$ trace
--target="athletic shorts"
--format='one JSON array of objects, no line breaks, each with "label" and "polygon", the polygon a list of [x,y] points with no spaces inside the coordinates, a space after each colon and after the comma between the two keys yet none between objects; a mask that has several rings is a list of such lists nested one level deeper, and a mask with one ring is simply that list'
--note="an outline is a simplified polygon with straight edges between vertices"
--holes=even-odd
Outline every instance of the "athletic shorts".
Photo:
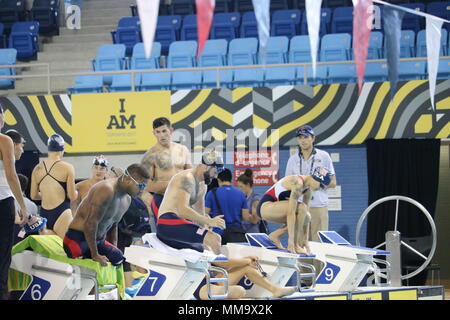
[{"label": "athletic shorts", "polygon": [[167,212],[162,214],[158,219],[157,226],[157,232],[156,232],[158,239],[172,248],[181,249],[192,249],[200,252],[204,252],[203,244],[204,238],[207,232],[207,230],[187,220],[182,219],[176,214],[172,212]]},{"label": "athletic shorts", "polygon": [[[64,250],[69,258],[92,258],[90,250],[84,234],[82,231],[72,229],[68,229],[63,241]],[[110,243],[105,240],[97,240],[97,248],[99,255],[106,256],[113,266],[117,266],[121,265],[125,260],[122,252],[116,247]]]},{"label": "athletic shorts", "polygon": [[151,203],[151,207],[152,211],[154,214],[155,218],[158,218],[159,210],[159,208],[161,204],[163,199],[163,195],[158,194],[154,193],[153,196]]},{"label": "athletic shorts", "polygon": [[260,200],[257,206],[256,211],[257,214],[259,218],[263,218],[261,216],[261,209],[262,205],[266,202],[275,202],[274,198],[272,196],[265,194],[264,194]]},{"label": "athletic shorts", "polygon": [[45,209],[41,207],[40,212],[40,216],[47,219],[46,228],[49,230],[54,230],[54,226],[56,223],[60,216],[65,210],[70,209],[70,202],[64,200],[61,204],[56,207],[52,209]]}]

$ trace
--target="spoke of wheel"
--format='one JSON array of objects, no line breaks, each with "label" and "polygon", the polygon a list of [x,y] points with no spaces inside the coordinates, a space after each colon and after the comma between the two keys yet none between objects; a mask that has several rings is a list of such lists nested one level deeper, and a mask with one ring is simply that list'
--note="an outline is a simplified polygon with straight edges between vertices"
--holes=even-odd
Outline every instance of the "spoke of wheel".
[{"label": "spoke of wheel", "polygon": [[387,243],[385,242],[382,243],[374,247],[373,249],[377,249],[385,245]]},{"label": "spoke of wheel", "polygon": [[419,252],[415,249],[406,243],[402,241],[401,240],[401,244],[402,244],[419,256],[425,260],[427,260],[427,257],[423,255],[423,254]]},{"label": "spoke of wheel", "polygon": [[399,203],[399,199],[397,199],[396,202],[396,206],[395,221],[394,231],[397,231],[398,219],[398,215]]}]

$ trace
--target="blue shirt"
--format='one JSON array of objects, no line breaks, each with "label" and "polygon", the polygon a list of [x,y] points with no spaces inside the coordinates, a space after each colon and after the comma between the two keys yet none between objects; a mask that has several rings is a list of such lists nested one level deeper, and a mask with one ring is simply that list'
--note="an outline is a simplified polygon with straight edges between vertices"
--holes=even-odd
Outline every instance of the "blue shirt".
[{"label": "blue shirt", "polygon": [[[242,209],[248,209],[247,199],[244,193],[239,189],[233,186],[221,186],[216,189],[216,195],[222,209],[226,226],[241,226],[242,216]],[[220,215],[219,210],[212,191],[209,191],[206,196],[205,202],[205,206],[211,210],[211,216],[214,217]],[[218,229],[214,228],[214,231],[216,231]]]},{"label": "blue shirt", "polygon": [[[247,234],[248,233],[259,233],[259,222],[256,224],[251,223],[253,222],[247,221],[242,221],[242,223],[243,227]],[[252,193],[247,199],[247,203],[249,208],[249,214],[256,214],[256,212],[252,212],[252,203],[255,201],[259,201],[260,199],[260,195],[253,192]]]}]

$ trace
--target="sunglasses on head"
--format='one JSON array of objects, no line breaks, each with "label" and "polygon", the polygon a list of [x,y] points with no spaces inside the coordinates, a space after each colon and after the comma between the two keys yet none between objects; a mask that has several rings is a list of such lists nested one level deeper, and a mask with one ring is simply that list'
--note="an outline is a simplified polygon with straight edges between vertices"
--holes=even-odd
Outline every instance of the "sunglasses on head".
[{"label": "sunglasses on head", "polygon": [[131,176],[127,170],[128,169],[125,169],[124,174],[129,177],[129,178],[133,180],[133,181],[136,185],[140,191],[142,191],[146,188],[147,184],[145,183],[139,183]]}]

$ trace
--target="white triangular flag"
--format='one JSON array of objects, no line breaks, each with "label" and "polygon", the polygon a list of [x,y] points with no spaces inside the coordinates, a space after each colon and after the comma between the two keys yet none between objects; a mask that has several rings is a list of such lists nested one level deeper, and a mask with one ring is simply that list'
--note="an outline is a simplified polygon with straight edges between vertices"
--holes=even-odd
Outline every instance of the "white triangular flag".
[{"label": "white triangular flag", "polygon": [[426,17],[426,35],[427,57],[429,82],[431,105],[433,110],[435,110],[434,106],[435,98],[436,81],[437,77],[441,42],[441,30],[443,21],[430,18]]},{"label": "white triangular flag", "polygon": [[306,0],[305,4],[307,19],[307,24],[309,37],[312,62],[313,77],[316,78],[316,69],[317,55],[319,44],[319,35],[321,20],[321,10],[322,0]]},{"label": "white triangular flag", "polygon": [[145,50],[146,59],[150,58],[152,46],[155,34],[157,22],[159,7],[159,0],[137,0],[138,13],[140,18],[141,29],[144,46]]}]

